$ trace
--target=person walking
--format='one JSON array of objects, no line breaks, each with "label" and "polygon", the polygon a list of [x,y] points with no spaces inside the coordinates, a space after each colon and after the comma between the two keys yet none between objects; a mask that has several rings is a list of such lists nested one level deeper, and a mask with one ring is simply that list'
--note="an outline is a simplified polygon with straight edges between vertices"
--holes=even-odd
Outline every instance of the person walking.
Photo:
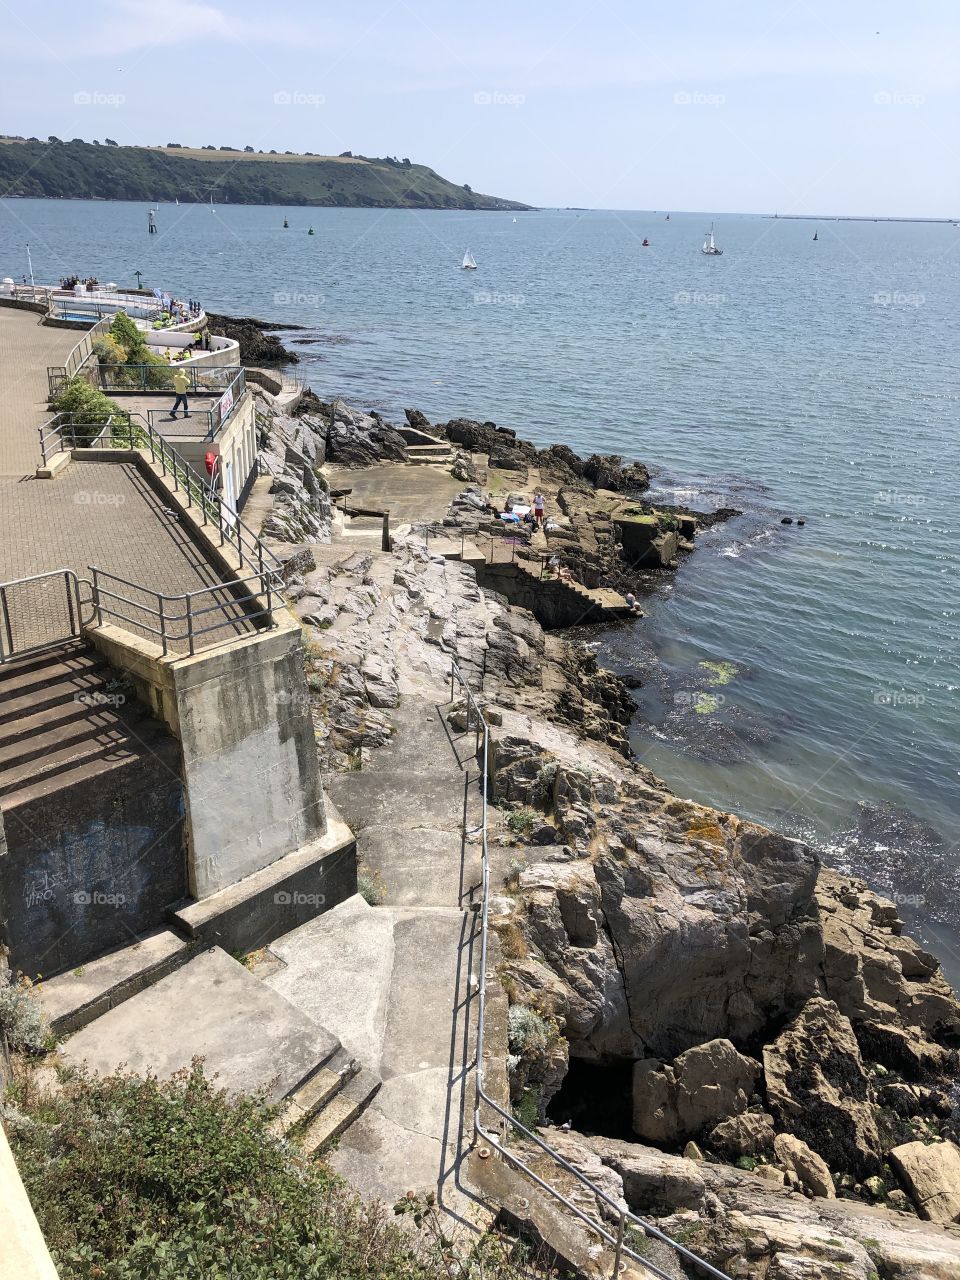
[{"label": "person walking", "polygon": [[187,394],[191,381],[190,376],[186,371],[181,369],[174,374],[172,380],[176,396],[170,415],[171,419],[176,420],[178,408],[182,406],[184,419],[190,417]]},{"label": "person walking", "polygon": [[544,521],[544,508],[545,502],[543,494],[539,491],[535,494],[534,501],[534,513],[535,519],[538,524],[542,525]]}]

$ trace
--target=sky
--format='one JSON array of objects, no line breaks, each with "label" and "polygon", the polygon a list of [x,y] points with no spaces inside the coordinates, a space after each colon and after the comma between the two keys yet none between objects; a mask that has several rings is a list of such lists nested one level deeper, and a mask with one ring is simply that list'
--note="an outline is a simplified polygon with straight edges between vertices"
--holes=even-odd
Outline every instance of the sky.
[{"label": "sky", "polygon": [[476,190],[543,206],[942,217],[960,216],[960,4],[955,0],[735,0],[713,5],[693,0],[485,0],[256,1],[178,0],[0,0],[0,133],[148,144],[185,144],[408,157]]}]

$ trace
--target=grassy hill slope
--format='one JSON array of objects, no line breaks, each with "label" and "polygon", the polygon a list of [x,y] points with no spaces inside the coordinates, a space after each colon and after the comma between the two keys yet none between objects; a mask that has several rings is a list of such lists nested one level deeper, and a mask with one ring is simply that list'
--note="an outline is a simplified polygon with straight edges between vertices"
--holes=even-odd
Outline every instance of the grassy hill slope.
[{"label": "grassy hill slope", "polygon": [[321,206],[492,209],[516,210],[528,207],[520,203],[478,193],[447,181],[427,166],[390,158],[307,156],[220,150],[125,147],[81,142],[48,142],[0,138],[0,195],[11,196],[115,199],[145,201],[209,201],[211,194],[216,202]]}]

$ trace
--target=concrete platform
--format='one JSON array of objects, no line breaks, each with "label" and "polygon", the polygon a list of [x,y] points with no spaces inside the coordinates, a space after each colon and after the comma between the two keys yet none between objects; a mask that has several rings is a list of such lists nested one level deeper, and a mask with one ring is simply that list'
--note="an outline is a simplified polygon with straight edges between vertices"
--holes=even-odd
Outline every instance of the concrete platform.
[{"label": "concrete platform", "polygon": [[78,968],[42,982],[37,988],[41,1003],[55,1034],[59,1036],[78,1030],[171,972],[188,957],[188,943],[168,928],[159,928],[131,945],[117,948]]},{"label": "concrete platform", "polygon": [[268,1100],[275,1103],[297,1088],[340,1049],[340,1041],[219,948],[212,948],[78,1032],[60,1050],[68,1065],[84,1064],[95,1073],[108,1074],[122,1067],[139,1074],[151,1072],[163,1078],[189,1066],[195,1056],[203,1057],[208,1076],[216,1075],[218,1085],[232,1093],[263,1091]]},{"label": "concrete platform", "polygon": [[326,799],[327,829],[323,837],[281,858],[266,867],[200,900],[185,902],[170,910],[170,919],[182,932],[206,946],[220,946],[232,954],[256,950],[348,899],[356,892],[356,843],[353,834],[340,817],[334,805]]}]

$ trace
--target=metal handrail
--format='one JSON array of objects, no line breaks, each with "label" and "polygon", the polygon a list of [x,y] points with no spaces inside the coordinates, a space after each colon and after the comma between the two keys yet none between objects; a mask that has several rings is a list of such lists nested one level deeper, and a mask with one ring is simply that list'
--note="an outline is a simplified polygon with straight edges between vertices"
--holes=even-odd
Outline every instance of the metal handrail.
[{"label": "metal handrail", "polygon": [[[62,643],[66,640],[79,637],[81,633],[81,601],[79,588],[80,580],[71,569],[63,568],[0,583],[0,665],[14,657],[22,657]],[[15,652],[13,628],[7,596],[9,589],[33,582],[63,577],[69,621],[69,628],[66,635],[59,635]]]},{"label": "metal handrail", "polygon": [[[472,714],[476,716],[478,752],[482,749],[481,776],[481,892],[480,915],[481,941],[478,983],[478,1014],[476,1046],[474,1128],[480,1138],[498,1151],[503,1157],[556,1199],[614,1248],[615,1257],[612,1275],[618,1277],[622,1254],[663,1280],[671,1280],[668,1275],[631,1248],[625,1241],[627,1227],[637,1228],[668,1246],[684,1259],[718,1280],[731,1280],[727,1275],[643,1218],[622,1207],[488,1094],[484,1082],[484,1048],[489,925],[490,871],[488,836],[489,728],[479,704],[455,660],[451,658],[451,703],[454,699],[457,683],[463,690],[467,705],[467,727],[469,731]],[[484,1104],[532,1143],[611,1211],[617,1220],[616,1233],[612,1232],[533,1171],[517,1154],[510,1151],[493,1132],[485,1128],[480,1114]]]},{"label": "metal handrail", "polygon": [[[257,574],[270,576],[272,589],[276,591],[283,587],[282,563],[243,522],[235,510],[217,493],[205,487],[201,478],[142,414],[131,412],[116,421],[110,418],[96,438],[98,448],[148,449],[154,466],[159,464],[162,476],[171,478],[174,490],[185,492],[188,509],[197,504],[204,526],[210,521],[217,527],[220,547],[228,544],[235,549],[241,564]],[[86,439],[78,442],[77,428],[102,425],[78,423],[60,413],[39,429],[42,461],[47,464],[51,438],[59,440],[59,448],[94,448],[94,441]],[[109,427],[110,439],[103,439]]]},{"label": "metal handrail", "polygon": [[[255,574],[184,593],[170,594],[157,591],[91,565],[92,603],[98,625],[103,625],[103,616],[120,620],[160,638],[164,657],[172,644],[186,640],[191,657],[196,653],[196,638],[222,629],[225,625],[265,618],[268,627],[273,625],[275,587],[270,574]],[[194,603],[198,598],[217,592],[230,592],[249,583],[256,583],[259,589],[248,588],[245,596],[219,601],[197,608]],[[153,599],[154,605],[134,599],[104,584],[104,579]],[[124,604],[146,615],[159,625],[152,625],[117,608],[115,604]],[[195,620],[212,613],[220,615],[220,620],[198,628]],[[182,603],[183,610],[171,612],[167,606]],[[229,610],[241,608],[241,617],[231,616]],[[259,607],[247,608],[252,602]]]}]

